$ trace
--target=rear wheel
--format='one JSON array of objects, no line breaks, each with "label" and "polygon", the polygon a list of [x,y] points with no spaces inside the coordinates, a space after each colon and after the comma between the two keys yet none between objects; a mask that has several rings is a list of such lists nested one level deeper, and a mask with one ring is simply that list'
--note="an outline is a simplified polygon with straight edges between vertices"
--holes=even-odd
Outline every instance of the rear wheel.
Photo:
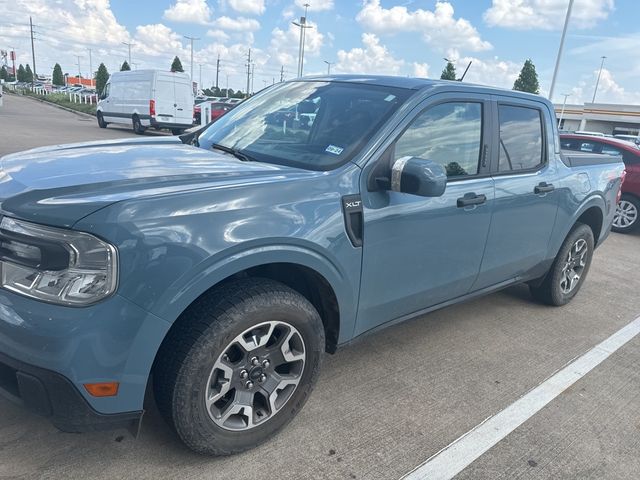
[{"label": "rear wheel", "polygon": [[104,119],[102,112],[97,112],[97,121],[100,128],[106,128],[108,124]]},{"label": "rear wheel", "polygon": [[618,202],[612,226],[612,231],[620,233],[628,233],[637,229],[640,224],[639,215],[640,217],[640,201],[636,198],[627,194],[623,194],[620,201]]},{"label": "rear wheel", "polygon": [[143,135],[146,130],[146,129],[141,123],[140,119],[137,114],[132,117],[132,125],[133,131],[137,134],[141,135],[142,133]]},{"label": "rear wheel", "polygon": [[558,254],[544,280],[539,286],[530,285],[530,290],[534,298],[549,305],[560,306],[567,304],[579,291],[589,271],[594,249],[594,237],[591,228],[583,224],[577,224],[565,240]]},{"label": "rear wheel", "polygon": [[324,346],[324,329],[318,313],[306,299],[283,284],[268,279],[245,279],[230,283],[204,296],[185,312],[174,327],[160,350],[154,372],[154,389],[160,411],[186,445],[199,453],[225,455],[241,452],[264,442],[280,430],[298,413],[311,393],[319,372]]}]

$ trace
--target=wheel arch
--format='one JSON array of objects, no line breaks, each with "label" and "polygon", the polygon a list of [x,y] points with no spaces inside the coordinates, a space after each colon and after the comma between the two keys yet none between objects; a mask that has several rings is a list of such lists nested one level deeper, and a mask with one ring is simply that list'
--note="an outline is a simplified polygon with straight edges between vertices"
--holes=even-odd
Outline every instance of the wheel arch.
[{"label": "wheel arch", "polygon": [[[182,314],[195,302],[204,295],[227,282],[241,278],[261,277],[279,281],[299,293],[313,304],[320,314],[325,328],[326,350],[332,354],[340,342],[341,333],[348,336],[352,331],[355,318],[353,289],[346,277],[342,276],[329,261],[315,252],[308,252],[299,248],[285,250],[279,249],[269,252],[266,248],[258,252],[216,262],[198,272],[188,275],[188,282],[180,284],[167,293],[155,313],[174,324],[183,319]],[[349,302],[349,295],[353,296]]]},{"label": "wheel arch", "polygon": [[594,205],[583,211],[574,223],[572,229],[579,223],[589,226],[593,233],[595,245],[597,246],[601,237],[604,220],[604,213],[600,207]]}]

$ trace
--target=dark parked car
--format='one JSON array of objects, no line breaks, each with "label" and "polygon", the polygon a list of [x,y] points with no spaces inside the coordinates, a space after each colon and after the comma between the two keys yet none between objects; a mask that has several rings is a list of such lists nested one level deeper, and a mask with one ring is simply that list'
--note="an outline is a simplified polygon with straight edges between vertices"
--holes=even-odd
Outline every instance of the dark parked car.
[{"label": "dark parked car", "polygon": [[617,209],[612,228],[615,232],[624,233],[630,232],[640,227],[640,148],[636,143],[615,138],[590,136],[571,134],[561,134],[561,147],[566,150],[570,150],[612,155],[621,155],[625,164],[626,176],[622,188],[622,195],[618,203]]}]

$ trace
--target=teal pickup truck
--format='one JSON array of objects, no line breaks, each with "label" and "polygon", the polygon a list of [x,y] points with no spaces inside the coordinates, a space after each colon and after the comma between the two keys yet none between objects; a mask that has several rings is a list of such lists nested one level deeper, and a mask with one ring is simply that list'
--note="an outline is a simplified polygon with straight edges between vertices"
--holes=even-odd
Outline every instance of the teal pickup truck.
[{"label": "teal pickup truck", "polygon": [[140,425],[147,393],[152,389],[160,411],[186,445],[200,453],[229,454],[246,450],[268,439],[294,417],[308,399],[319,375],[323,355],[370,331],[518,283],[527,283],[535,300],[563,306],[577,294],[588,273],[594,249],[606,239],[614,217],[624,169],[620,157],[561,153],[553,106],[543,97],[453,82],[374,76],[329,76],[280,83],[257,94],[202,131],[182,136],[61,145],[4,156],[0,163],[0,390],[66,432]]}]

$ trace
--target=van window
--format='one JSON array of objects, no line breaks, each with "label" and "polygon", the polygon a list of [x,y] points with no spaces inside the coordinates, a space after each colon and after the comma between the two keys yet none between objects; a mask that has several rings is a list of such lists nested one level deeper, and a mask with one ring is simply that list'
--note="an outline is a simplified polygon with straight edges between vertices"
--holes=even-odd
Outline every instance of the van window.
[{"label": "van window", "polygon": [[503,172],[533,169],[543,164],[543,140],[542,117],[540,110],[533,108],[508,105],[499,105],[500,142],[499,161],[499,171]]}]

